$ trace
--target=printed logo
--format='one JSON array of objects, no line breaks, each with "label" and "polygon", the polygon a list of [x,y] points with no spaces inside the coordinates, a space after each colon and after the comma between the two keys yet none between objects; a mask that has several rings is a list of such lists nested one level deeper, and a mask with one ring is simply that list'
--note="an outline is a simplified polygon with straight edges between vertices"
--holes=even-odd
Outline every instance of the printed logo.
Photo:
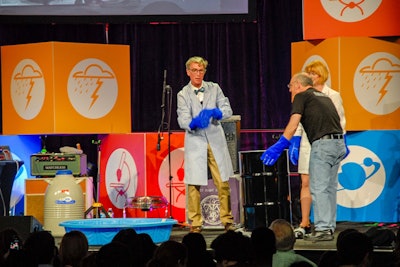
[{"label": "printed logo", "polygon": [[137,188],[137,183],[138,175],[136,165],[134,159],[127,149],[119,148],[114,150],[107,161],[105,173],[105,177],[107,193],[110,200],[115,207],[122,209],[126,206],[128,198],[135,196]]},{"label": "printed logo", "polygon": [[221,223],[220,218],[220,203],[218,197],[218,195],[210,195],[201,200],[201,207],[202,215],[204,219],[205,223],[213,226],[222,224]]},{"label": "printed logo", "polygon": [[360,146],[349,146],[351,153],[341,162],[341,166],[338,173],[338,178],[337,203],[343,207],[354,208],[358,208],[366,206],[375,201],[381,194],[384,188],[386,177],[384,166],[376,154],[370,150]]},{"label": "printed logo", "polygon": [[346,22],[356,22],[361,21],[371,16],[378,8],[381,4],[382,0],[358,0],[354,1],[350,0],[321,0],[321,3],[324,9],[330,16],[339,21]]},{"label": "printed logo", "polygon": [[111,68],[104,62],[100,60],[92,58],[93,59],[86,59],[75,65],[70,74],[68,80],[68,96],[71,103],[75,110],[84,117],[92,119],[97,119],[105,116],[112,110],[116,102],[118,95],[118,86],[116,77]]},{"label": "printed logo", "polygon": [[393,55],[385,52],[378,52],[368,55],[358,66],[354,78],[353,84],[356,98],[362,107],[371,113],[378,115],[384,115],[389,114],[397,110],[400,105],[400,59]]},{"label": "printed logo", "polygon": [[[184,183],[184,148],[177,148],[171,152],[171,180],[169,178],[170,174],[169,165],[169,157],[168,155],[164,158],[159,170],[158,176],[158,180],[160,188],[161,193],[167,198],[168,202],[171,200],[171,205],[175,207],[184,209],[186,206],[186,187]],[[171,197],[169,199],[170,193],[171,190]]]},{"label": "printed logo", "polygon": [[22,59],[16,66],[12,75],[11,88],[11,98],[13,106],[20,117],[26,120],[30,120],[36,117],[39,113],[43,106],[45,97],[45,82],[42,70],[36,62],[30,59]]}]

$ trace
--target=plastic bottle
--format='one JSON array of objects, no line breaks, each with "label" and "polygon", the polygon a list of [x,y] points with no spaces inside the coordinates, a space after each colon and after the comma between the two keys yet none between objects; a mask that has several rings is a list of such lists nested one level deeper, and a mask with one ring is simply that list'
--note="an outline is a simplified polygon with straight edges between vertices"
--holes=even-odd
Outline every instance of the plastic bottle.
[{"label": "plastic bottle", "polygon": [[110,209],[109,207],[108,211],[108,215],[110,218],[114,218],[114,213],[111,207]]}]

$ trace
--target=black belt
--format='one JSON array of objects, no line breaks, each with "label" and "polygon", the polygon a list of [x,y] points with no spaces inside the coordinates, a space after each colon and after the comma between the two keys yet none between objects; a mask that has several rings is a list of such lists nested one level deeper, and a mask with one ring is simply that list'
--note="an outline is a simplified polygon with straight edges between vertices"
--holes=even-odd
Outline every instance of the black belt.
[{"label": "black belt", "polygon": [[343,134],[329,134],[325,135],[318,139],[341,139],[345,138],[343,136]]}]

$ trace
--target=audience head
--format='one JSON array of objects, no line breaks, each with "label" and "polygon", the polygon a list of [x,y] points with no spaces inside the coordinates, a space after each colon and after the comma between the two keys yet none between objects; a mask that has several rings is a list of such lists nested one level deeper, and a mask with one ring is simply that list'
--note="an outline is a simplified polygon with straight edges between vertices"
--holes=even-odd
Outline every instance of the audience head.
[{"label": "audience head", "polygon": [[271,223],[270,228],[274,233],[275,234],[276,242],[276,249],[279,251],[285,251],[292,250],[296,241],[295,235],[294,234],[294,230],[291,224],[285,220],[283,219],[276,219]]},{"label": "audience head", "polygon": [[39,231],[37,232],[33,232],[28,236],[23,245],[25,251],[27,256],[35,265],[44,264],[52,264],[55,259],[58,255],[58,250],[55,244],[55,240],[53,236],[50,232],[46,231]]},{"label": "audience head", "polygon": [[220,235],[213,240],[211,244],[211,248],[214,249],[215,260],[216,260],[218,265],[224,264],[224,262],[232,265],[245,264],[253,260],[253,254],[251,244],[250,237],[245,236],[240,232],[235,232],[230,230]]},{"label": "audience head", "polygon": [[267,263],[272,264],[272,256],[276,251],[276,240],[274,232],[266,226],[262,226],[254,229],[251,234],[251,241],[254,252],[255,260],[257,262]]},{"label": "audience head", "polygon": [[350,231],[342,235],[337,241],[337,251],[338,261],[339,265],[354,265],[367,266],[365,264],[369,262],[371,255],[372,257],[373,247],[372,243],[369,237],[363,233],[356,231]]},{"label": "audience head", "polygon": [[123,244],[124,243],[114,241],[106,244],[101,247],[97,253],[96,259],[96,263],[97,267],[111,267],[109,266],[118,267],[133,267],[133,261],[131,256],[131,252],[127,245]]},{"label": "audience head", "polygon": [[186,246],[189,250],[194,249],[204,251],[207,249],[207,245],[204,236],[200,233],[189,233],[185,235],[182,240],[182,243],[186,245]]},{"label": "audience head", "polygon": [[201,233],[188,233],[183,237],[182,242],[187,248],[188,255],[187,260],[187,265],[193,267],[204,267],[215,266],[215,262],[214,262],[211,254],[207,250],[207,246],[206,241],[204,237]]},{"label": "audience head", "polygon": [[135,239],[137,235],[136,231],[132,228],[127,228],[129,229],[122,229],[116,234],[112,240],[113,241],[117,241],[126,244],[128,244],[134,240],[136,240]]},{"label": "audience head", "polygon": [[169,240],[164,242],[160,245],[156,249],[152,258],[147,264],[148,267],[177,267],[186,266],[187,250],[184,244],[173,240]]},{"label": "audience head", "polygon": [[89,247],[87,238],[82,232],[73,230],[67,233],[63,236],[61,241],[59,250],[60,260],[62,265],[68,265],[76,267],[85,256],[87,255]]}]

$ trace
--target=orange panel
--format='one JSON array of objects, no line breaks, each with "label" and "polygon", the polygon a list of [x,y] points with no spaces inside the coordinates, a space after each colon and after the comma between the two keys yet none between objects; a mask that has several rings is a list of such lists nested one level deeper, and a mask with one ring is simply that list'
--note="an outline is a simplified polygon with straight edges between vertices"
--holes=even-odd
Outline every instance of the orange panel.
[{"label": "orange panel", "polygon": [[[164,208],[157,208],[150,211],[144,211],[139,208],[132,208],[126,209],[126,213],[127,217],[137,217],[162,218],[171,216],[178,221],[185,221],[185,213],[186,203],[185,186],[183,182],[183,156],[184,132],[172,132],[168,141],[168,133],[162,134],[163,139],[160,143],[160,150],[157,151],[158,133],[109,134],[102,139],[101,154],[101,170],[100,201],[106,208],[113,207],[115,217],[123,217],[123,211],[124,201],[134,197],[152,196],[157,197],[164,197],[168,202],[170,199],[169,189],[171,183],[172,199],[172,213],[169,212],[169,204]],[[171,157],[171,170],[169,167],[169,158],[168,143],[170,143]],[[170,175],[170,169],[172,179],[170,183],[169,179]]]},{"label": "orange panel", "polygon": [[146,180],[145,157],[145,133],[133,133],[131,134],[111,134],[103,137],[101,143],[100,184],[100,201],[106,209],[113,208],[115,217],[122,217],[122,211],[128,200],[137,195],[141,196],[146,195]]},{"label": "orange panel", "polygon": [[303,40],[318,39],[325,39],[334,37],[357,36],[396,36],[400,35],[400,21],[398,18],[398,12],[400,9],[400,1],[396,0],[353,1],[329,0],[308,0],[303,2]]},{"label": "orange panel", "polygon": [[[157,151],[158,133],[150,133],[146,134],[146,159],[147,181],[147,191],[148,195],[163,196],[169,201],[171,200],[172,211],[166,210],[163,214],[156,210],[151,214],[148,214],[149,217],[157,217],[166,214],[181,222],[185,221],[186,199],[186,188],[183,181],[184,177],[184,148],[184,132],[173,132],[169,137],[167,132],[163,134],[163,139],[160,143],[160,150]],[[168,144],[170,147],[170,156],[169,153]],[[170,188],[171,190],[171,199],[170,196]],[[170,208],[168,204],[168,209]]]},{"label": "orange panel", "polygon": [[306,41],[292,44],[292,70],[295,72],[302,70],[307,63],[311,60],[316,59],[323,61],[327,65],[330,72],[330,77],[327,82],[333,89],[340,91],[342,97],[345,110],[347,123],[346,128],[348,131],[394,129],[400,129],[400,122],[398,119],[400,116],[400,76],[400,44],[393,42],[388,42],[372,38],[362,37],[343,37],[327,39],[316,45],[312,45]]},{"label": "orange panel", "polygon": [[130,75],[129,46],[125,45],[82,44],[77,43],[48,42],[42,43],[6,46],[1,47],[2,56],[3,130],[3,134],[47,134],[56,133],[60,134],[109,133],[126,133],[131,131],[130,104]]}]

